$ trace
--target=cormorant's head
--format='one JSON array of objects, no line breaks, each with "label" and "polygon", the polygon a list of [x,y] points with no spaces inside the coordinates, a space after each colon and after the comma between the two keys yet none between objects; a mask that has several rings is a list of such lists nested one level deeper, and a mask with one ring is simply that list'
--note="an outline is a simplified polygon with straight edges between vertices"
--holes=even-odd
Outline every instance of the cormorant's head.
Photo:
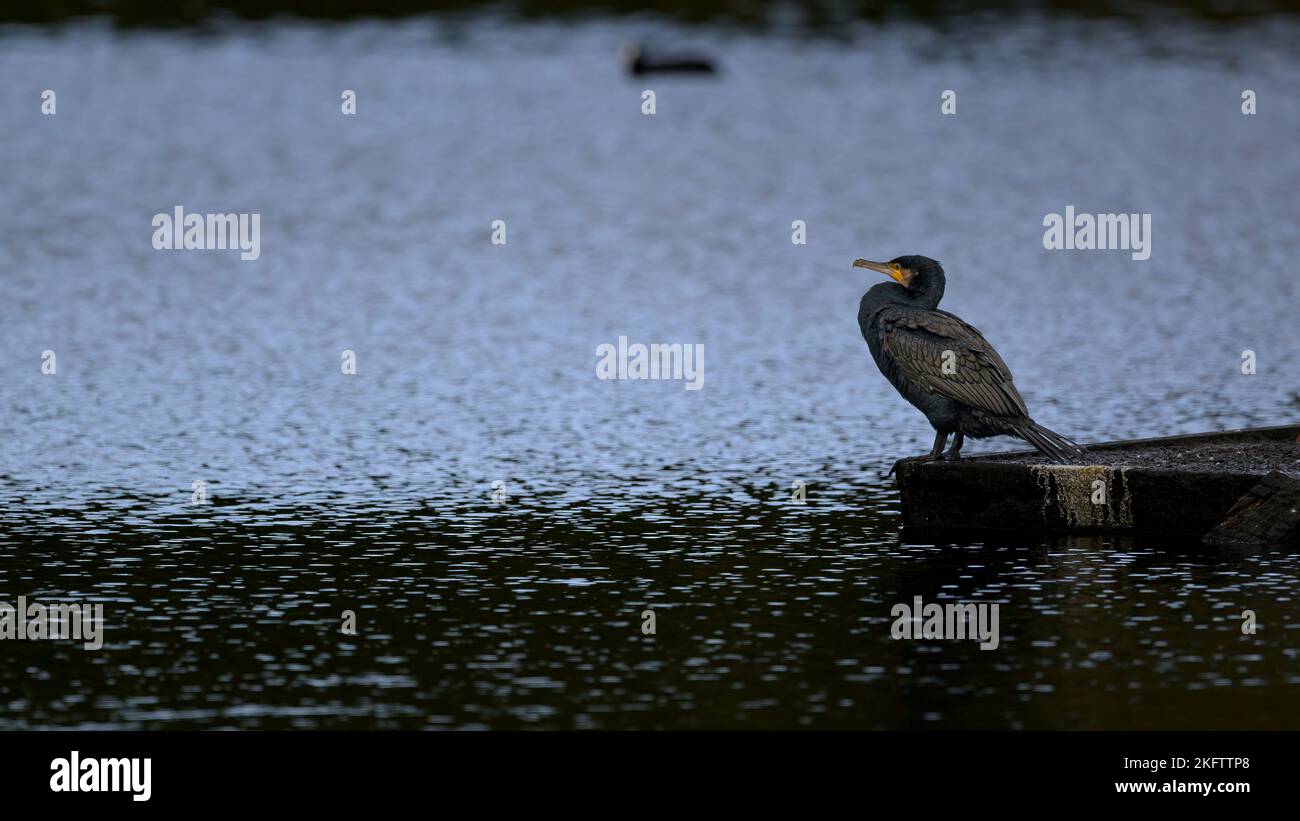
[{"label": "cormorant's head", "polygon": [[944,276],[943,268],[938,261],[919,255],[908,255],[895,258],[888,262],[874,262],[863,259],[854,260],[853,266],[872,270],[884,274],[910,290],[923,290],[943,280]]}]

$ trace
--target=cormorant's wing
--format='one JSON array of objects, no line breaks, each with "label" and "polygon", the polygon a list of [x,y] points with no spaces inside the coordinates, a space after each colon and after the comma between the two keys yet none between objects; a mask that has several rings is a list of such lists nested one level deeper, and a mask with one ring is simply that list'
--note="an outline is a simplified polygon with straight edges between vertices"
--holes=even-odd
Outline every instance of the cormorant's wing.
[{"label": "cormorant's wing", "polygon": [[878,312],[879,326],[882,330],[882,350],[893,359],[902,375],[923,389],[995,415],[1012,417],[1029,416],[1024,401],[1014,385],[1011,373],[999,355],[976,329],[951,313],[902,305],[887,305]]}]

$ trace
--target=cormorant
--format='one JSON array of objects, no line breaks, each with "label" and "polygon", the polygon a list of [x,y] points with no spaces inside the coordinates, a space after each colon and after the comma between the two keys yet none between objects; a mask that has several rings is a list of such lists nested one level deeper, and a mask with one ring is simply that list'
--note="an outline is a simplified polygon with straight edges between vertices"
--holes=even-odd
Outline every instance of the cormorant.
[{"label": "cormorant", "polygon": [[[945,289],[945,273],[939,262],[924,256],[908,254],[884,263],[858,259],[852,265],[880,272],[894,280],[871,287],[861,299],[858,318],[861,331],[880,370],[902,396],[924,413],[937,432],[933,448],[928,455],[898,460],[890,473],[902,462],[959,459],[964,437],[981,438],[1004,434],[1024,439],[1056,463],[1065,463],[1082,454],[1080,446],[1033,421],[1006,365],[978,330],[951,313],[937,309]],[[956,434],[950,451],[944,453],[943,449],[949,434]]]},{"label": "cormorant", "polygon": [[641,75],[655,73],[678,73],[711,74],[715,73],[715,67],[712,61],[705,57],[692,55],[650,55],[647,49],[639,44],[632,43],[624,46],[621,50],[622,59],[629,72],[634,75]]}]

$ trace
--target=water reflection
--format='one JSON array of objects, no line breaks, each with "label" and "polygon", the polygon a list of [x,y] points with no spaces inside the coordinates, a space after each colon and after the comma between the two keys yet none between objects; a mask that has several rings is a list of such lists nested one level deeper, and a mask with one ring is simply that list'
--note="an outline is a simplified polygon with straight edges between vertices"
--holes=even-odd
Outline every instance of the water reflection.
[{"label": "water reflection", "polygon": [[[1295,555],[1276,551],[1206,551],[1194,545],[1101,538],[1021,539],[973,543],[899,541],[889,513],[824,504],[720,504],[717,498],[685,493],[650,511],[579,505],[560,518],[534,510],[449,509],[430,502],[357,508],[344,496],[325,506],[290,507],[252,501],[214,507],[199,516],[151,515],[151,525],[119,527],[77,510],[53,511],[46,521],[5,520],[5,588],[104,603],[109,622],[104,653],[90,653],[63,643],[7,642],[5,726],[218,727],[1126,727],[1211,726],[1292,726],[1289,693],[1300,677],[1287,632],[1296,629]],[[1002,647],[985,653],[973,643],[891,641],[889,608],[916,595],[931,601],[999,602]],[[1265,628],[1255,637],[1241,635],[1241,610],[1255,607]],[[339,613],[356,611],[360,635],[340,636]],[[656,613],[656,635],[639,633],[644,609]]]}]

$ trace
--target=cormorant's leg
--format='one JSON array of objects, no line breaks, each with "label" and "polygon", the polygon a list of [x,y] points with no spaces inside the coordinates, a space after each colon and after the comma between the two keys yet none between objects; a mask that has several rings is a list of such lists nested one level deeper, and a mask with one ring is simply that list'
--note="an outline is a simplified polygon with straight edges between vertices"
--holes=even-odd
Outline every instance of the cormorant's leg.
[{"label": "cormorant's leg", "polygon": [[897,460],[887,475],[887,478],[895,472],[900,464],[910,462],[924,462],[937,461],[942,459],[943,449],[947,439],[948,434],[945,432],[937,431],[933,448],[930,453],[922,456],[908,457]]},{"label": "cormorant's leg", "polygon": [[928,460],[937,460],[941,458],[948,435],[946,432],[936,431],[936,436],[932,450],[928,457]]},{"label": "cormorant's leg", "polygon": [[947,452],[943,454],[945,460],[959,461],[961,459],[960,455],[960,451],[964,441],[964,435],[959,429],[955,434],[951,448]]}]

